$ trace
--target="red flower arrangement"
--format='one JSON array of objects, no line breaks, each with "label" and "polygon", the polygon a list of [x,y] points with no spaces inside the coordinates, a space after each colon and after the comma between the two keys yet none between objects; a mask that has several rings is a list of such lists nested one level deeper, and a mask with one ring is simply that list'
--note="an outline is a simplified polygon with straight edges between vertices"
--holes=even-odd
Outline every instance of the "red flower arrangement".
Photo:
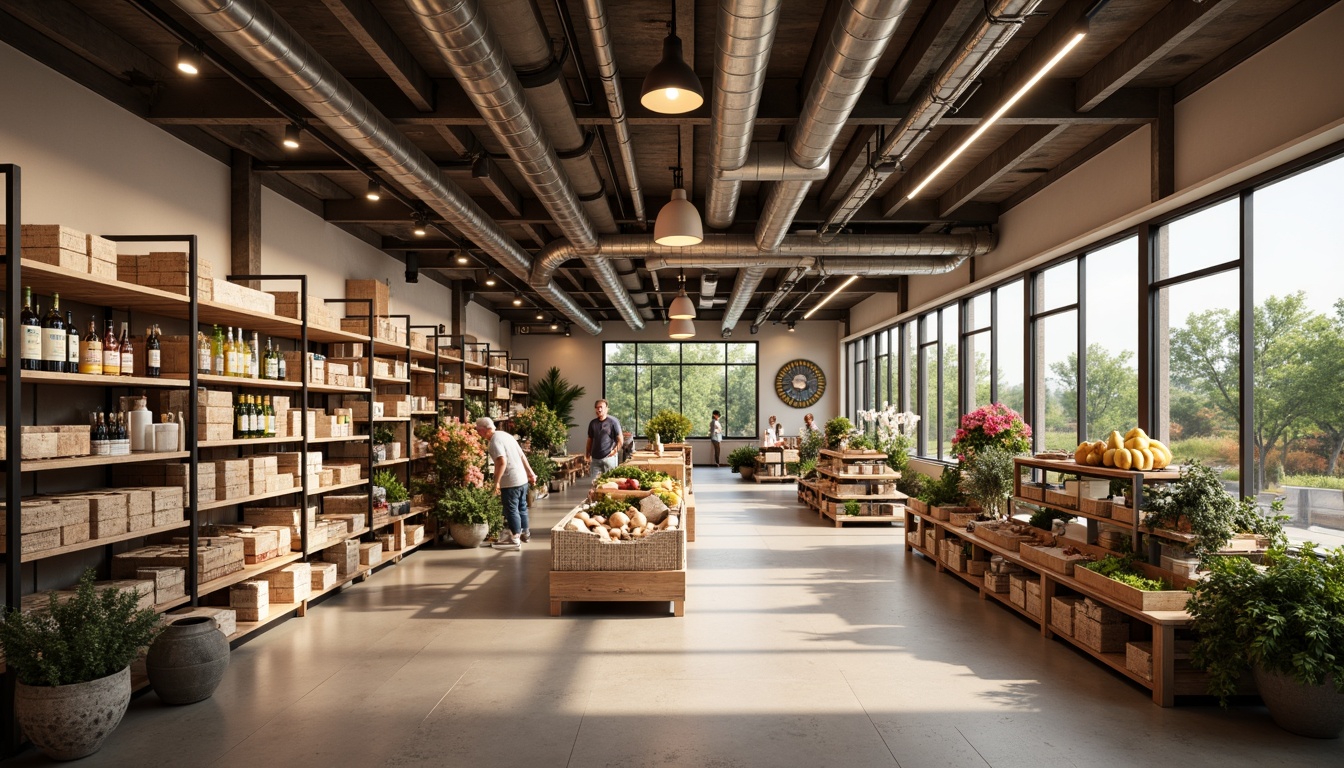
[{"label": "red flower arrangement", "polygon": [[998,446],[1012,454],[1023,454],[1030,451],[1032,431],[1017,412],[1001,403],[994,403],[980,408],[963,416],[952,443],[953,450],[962,461],[987,447]]}]

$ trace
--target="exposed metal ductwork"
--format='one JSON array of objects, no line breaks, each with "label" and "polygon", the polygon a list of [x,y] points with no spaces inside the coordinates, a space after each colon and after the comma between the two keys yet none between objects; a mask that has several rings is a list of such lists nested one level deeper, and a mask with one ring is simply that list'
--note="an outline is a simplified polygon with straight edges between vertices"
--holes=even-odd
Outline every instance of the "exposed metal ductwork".
[{"label": "exposed metal ductwork", "polygon": [[[589,197],[586,207],[561,164],[538,113],[548,115],[551,128],[582,145],[584,141],[562,83],[557,78],[532,89],[531,97],[542,104],[534,110],[519,79],[475,0],[405,0],[473,103],[483,116],[561,232],[585,255],[595,251],[597,233],[589,213],[598,213],[600,225],[614,233],[616,226],[590,155],[569,164],[579,177],[596,184],[596,197]],[[524,13],[535,19],[535,9],[529,0],[512,0],[492,6],[497,13],[509,13],[513,29],[520,30],[508,38],[521,65],[544,66],[551,61],[549,46],[536,24],[517,24]],[[585,258],[585,264],[631,329],[640,330],[645,325],[639,309],[611,261]]]},{"label": "exposed metal ductwork", "polygon": [[700,285],[698,307],[705,309],[711,309],[716,303],[715,297],[719,277],[718,273],[713,271],[703,271],[700,276]]},{"label": "exposed metal ductwork", "polygon": [[[796,125],[789,138],[789,156],[796,166],[814,169],[826,160],[853,107],[859,98],[899,21],[910,4],[910,0],[844,0],[821,57],[816,75],[810,84]],[[754,238],[759,251],[772,252],[779,248],[810,186],[811,181],[786,181],[771,185]],[[765,273],[763,269],[753,268],[740,271],[722,321],[722,330],[725,335],[736,325]]]},{"label": "exposed metal ductwork", "polygon": [[584,9],[593,44],[599,76],[602,82],[622,162],[626,175],[636,219],[642,225],[646,224],[647,217],[642,190],[638,178],[632,141],[626,114],[619,72],[616,66],[603,0],[584,0]]},{"label": "exposed metal ductwork", "polygon": [[[527,280],[533,260],[466,193],[444,177],[435,163],[400,131],[266,4],[257,0],[173,0],[184,11],[191,14],[203,26],[395,180],[415,194],[513,274]],[[568,294],[550,281],[533,287],[547,301],[590,334],[600,333],[601,326]]]},{"label": "exposed metal ductwork", "polygon": [[1007,44],[1022,25],[1021,21],[1035,11],[1042,0],[993,0],[992,5],[987,4],[985,12],[960,40],[957,50],[938,70],[907,115],[889,134],[840,200],[831,211],[822,229],[823,236],[833,233],[845,225],[887,180],[943,117],[958,103],[969,86]]},{"label": "exposed metal ductwork", "polygon": [[740,193],[740,181],[726,179],[718,175],[724,171],[740,169],[747,163],[755,119],[779,16],[781,0],[720,0],[717,27],[717,44],[712,102],[711,142],[709,167],[710,173],[705,202],[705,221],[708,226],[720,229],[728,227],[734,219]]},{"label": "exposed metal ductwork", "polygon": [[[987,231],[955,235],[855,235],[824,242],[814,236],[792,235],[785,237],[775,253],[765,254],[757,249],[754,238],[748,235],[709,235],[698,245],[680,248],[659,246],[647,235],[602,236],[599,240],[598,257],[609,259],[643,257],[649,271],[690,267],[707,269],[736,268],[741,282],[745,273],[764,273],[773,267],[800,270],[799,277],[814,268],[829,274],[888,276],[918,274],[939,274],[958,268],[967,258],[988,253],[996,243],[996,237]],[[556,271],[567,261],[581,257],[573,245],[562,239],[549,244],[538,253],[530,280],[533,285],[550,283]]]},{"label": "exposed metal ductwork", "polygon": [[791,161],[787,145],[782,142],[757,142],[751,144],[746,157],[746,161],[741,167],[733,169],[719,168],[711,169],[711,178],[736,182],[751,181],[813,181],[824,180],[830,172],[829,157],[825,158],[820,165],[810,168],[801,167]]}]

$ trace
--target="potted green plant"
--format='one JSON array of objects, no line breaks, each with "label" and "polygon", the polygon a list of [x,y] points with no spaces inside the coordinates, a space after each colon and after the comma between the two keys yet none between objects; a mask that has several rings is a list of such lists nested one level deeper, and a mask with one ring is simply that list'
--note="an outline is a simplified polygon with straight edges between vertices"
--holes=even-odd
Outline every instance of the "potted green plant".
[{"label": "potted green plant", "polygon": [[576,426],[572,421],[574,403],[585,394],[585,387],[572,385],[565,379],[561,377],[558,367],[551,367],[545,376],[539,379],[530,390],[530,402],[536,405],[544,405],[554,412],[567,430]]},{"label": "potted green plant", "polygon": [[847,441],[853,431],[853,424],[847,417],[839,416],[828,421],[824,427],[826,448],[834,450],[842,450],[843,443]]},{"label": "potted green plant", "polygon": [[434,517],[446,525],[450,536],[455,543],[464,548],[477,548],[490,536],[496,535],[503,529],[504,519],[501,499],[488,487],[463,486],[451,489],[438,498],[431,509]]},{"label": "potted green plant", "polygon": [[692,432],[694,428],[691,420],[683,414],[667,409],[663,409],[654,414],[645,424],[644,429],[645,433],[651,440],[656,439],[660,440],[662,444],[677,443],[683,442]]},{"label": "potted green plant", "polygon": [[753,446],[742,446],[731,451],[728,456],[728,463],[731,472],[742,474],[743,479],[752,479],[756,466],[756,459],[759,453],[759,449]]},{"label": "potted green plant", "polygon": [[531,440],[531,451],[540,452],[547,457],[558,451],[564,453],[567,436],[567,429],[558,415],[547,406],[538,404],[524,409],[512,418],[515,437]]},{"label": "potted green plant", "polygon": [[131,591],[95,587],[93,570],[85,570],[72,597],[62,602],[54,593],[47,607],[27,613],[11,608],[0,627],[0,644],[8,668],[17,674],[14,712],[26,736],[47,755],[58,760],[74,760],[96,752],[124,715],[131,696],[130,665],[141,649],[150,644],[160,630],[158,615],[151,609],[138,609],[139,596]]},{"label": "potted green plant", "polygon": [[960,487],[967,497],[974,500],[990,516],[996,519],[1007,517],[1008,501],[1013,489],[1014,457],[1008,450],[999,446],[990,446],[980,450],[970,459],[965,462],[961,470]]},{"label": "potted green plant", "polygon": [[1204,566],[1230,543],[1235,536],[1243,533],[1261,537],[1268,546],[1277,546],[1286,543],[1281,520],[1277,515],[1265,516],[1260,514],[1252,499],[1237,500],[1225,490],[1216,471],[1194,459],[1183,467],[1180,478],[1172,483],[1145,488],[1143,525],[1150,530],[1169,529],[1193,534],[1194,540],[1187,548]]},{"label": "potted green plant", "polygon": [[409,492],[392,471],[387,469],[382,469],[375,472],[372,479],[373,486],[384,488],[386,500],[389,506],[389,514],[394,515],[403,515],[410,511]]},{"label": "potted green plant", "polygon": [[373,444],[373,460],[375,463],[387,460],[388,456],[387,445],[395,441],[395,431],[391,428],[387,426],[378,426],[371,431],[371,440]]},{"label": "potted green plant", "polygon": [[529,503],[537,498],[544,497],[549,484],[558,468],[557,464],[545,453],[540,451],[533,451],[526,456],[536,478],[529,491]]},{"label": "potted green plant", "polygon": [[1274,722],[1293,733],[1318,738],[1338,738],[1344,729],[1344,549],[1337,548],[1319,553],[1308,543],[1296,556],[1279,547],[1269,550],[1262,568],[1243,558],[1214,558],[1209,564],[1209,571],[1186,606],[1198,636],[1191,651],[1194,664],[1208,672],[1209,690],[1225,704],[1228,696],[1237,692],[1241,678],[1249,668]]},{"label": "potted green plant", "polygon": [[[457,504],[473,505],[478,500],[453,493],[463,489],[484,490],[488,496],[491,490],[486,487],[484,471],[487,465],[486,445],[472,426],[455,421],[448,421],[435,425],[425,425],[417,432],[428,444],[429,470],[415,481],[417,491],[425,494],[431,505],[432,516],[438,522],[447,524],[449,536],[453,535],[453,509]],[[472,537],[466,536],[462,539],[469,542]],[[490,532],[487,528],[481,540]]]}]

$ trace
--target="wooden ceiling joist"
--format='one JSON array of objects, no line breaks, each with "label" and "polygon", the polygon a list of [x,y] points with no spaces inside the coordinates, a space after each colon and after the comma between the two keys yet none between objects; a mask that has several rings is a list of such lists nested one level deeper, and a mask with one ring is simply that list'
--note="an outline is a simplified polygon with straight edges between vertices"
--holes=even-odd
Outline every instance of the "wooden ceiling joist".
[{"label": "wooden ceiling joist", "polygon": [[421,66],[376,8],[367,0],[321,0],[325,5],[369,55],[401,90],[414,106],[422,111],[433,111],[435,102],[435,88],[433,80]]}]

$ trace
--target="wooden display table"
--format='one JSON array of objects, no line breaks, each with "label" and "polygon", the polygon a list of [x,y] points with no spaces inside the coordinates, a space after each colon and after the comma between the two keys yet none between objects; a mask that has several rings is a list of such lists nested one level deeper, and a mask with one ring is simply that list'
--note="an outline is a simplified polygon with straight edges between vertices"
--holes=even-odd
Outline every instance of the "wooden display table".
[{"label": "wooden display table", "polygon": [[[1153,703],[1165,707],[1173,706],[1176,695],[1208,695],[1202,674],[1192,669],[1177,667],[1176,630],[1190,625],[1191,617],[1183,610],[1142,610],[1114,597],[1110,590],[1100,590],[1048,565],[1036,554],[1009,550],[967,531],[965,527],[934,519],[926,514],[918,514],[907,508],[905,512],[906,552],[915,551],[935,562],[937,571],[953,574],[976,588],[982,601],[992,599],[1017,612],[1038,625],[1043,638],[1056,637],[1071,644],[1100,662],[1151,691]],[[1060,587],[1091,599],[1125,615],[1129,619],[1148,626],[1151,631],[1151,680],[1129,668],[1126,652],[1103,652],[1082,641],[1077,634],[1063,632],[1052,615]],[[973,560],[967,560],[965,570],[950,565],[937,554],[943,541],[953,537],[973,548],[973,557],[1002,556],[1004,560],[1022,567],[1027,579],[1036,583],[1040,596],[1039,610],[1033,613],[1011,600],[1009,594],[989,589],[981,569],[968,567]],[[1100,551],[1081,542],[1072,542],[1086,551]]]},{"label": "wooden display table", "polygon": [[[822,463],[818,468],[818,479],[799,482],[799,500],[818,512],[819,518],[830,518],[836,527],[842,527],[845,523],[866,522],[900,523],[905,520],[907,495],[895,490],[894,483],[901,475],[886,466],[886,454],[880,453],[843,452],[824,449],[820,452]],[[860,505],[860,514],[854,515],[845,512],[845,503],[851,499]]]},{"label": "wooden display table", "polygon": [[583,455],[567,455],[559,457],[551,457],[557,465],[557,471],[555,479],[559,490],[564,490],[587,474],[590,465],[588,457]]},{"label": "wooden display table", "polygon": [[561,616],[565,601],[671,601],[673,616],[684,616],[686,573],[685,549],[690,512],[684,508],[677,511],[683,518],[679,529],[658,531],[643,539],[616,543],[600,541],[594,534],[566,530],[566,525],[584,505],[575,507],[551,529],[552,566],[549,576],[550,616]]},{"label": "wooden display table", "polygon": [[787,449],[780,447],[761,448],[756,459],[756,470],[753,477],[757,483],[766,482],[792,482],[798,480],[797,476],[788,472],[787,464],[799,462],[798,450]]},{"label": "wooden display table", "polygon": [[650,452],[636,452],[630,461],[624,463],[623,466],[633,466],[646,471],[653,471],[665,473],[681,484],[683,488],[688,488],[687,479],[688,475],[687,468],[679,452],[673,455],[666,455],[660,457]]}]

